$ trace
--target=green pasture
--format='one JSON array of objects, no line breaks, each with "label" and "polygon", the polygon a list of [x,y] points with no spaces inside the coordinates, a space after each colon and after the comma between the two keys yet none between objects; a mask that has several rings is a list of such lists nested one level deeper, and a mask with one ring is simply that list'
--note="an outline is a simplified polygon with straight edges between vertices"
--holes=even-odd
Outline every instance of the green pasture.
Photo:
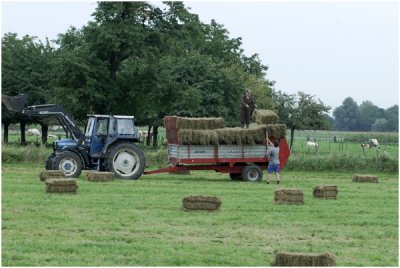
[{"label": "green pasture", "polygon": [[[174,175],[170,174],[144,175],[137,181],[116,180],[112,182],[100,183],[86,182],[84,172],[77,180],[79,185],[78,194],[46,194],[44,183],[39,181],[38,175],[43,165],[31,164],[2,164],[2,266],[270,266],[276,253],[280,251],[299,252],[327,252],[335,254],[337,266],[398,266],[398,173],[378,173],[379,184],[352,183],[352,172],[305,172],[283,171],[281,184],[251,183],[231,181],[226,174],[211,172],[194,172],[190,175]],[[181,210],[183,196],[198,194],[217,196],[223,201],[219,212],[185,212]],[[304,191],[305,205],[274,205],[274,190],[279,188],[297,188]],[[320,200],[312,197],[313,185],[333,184],[339,186],[338,200]]]}]

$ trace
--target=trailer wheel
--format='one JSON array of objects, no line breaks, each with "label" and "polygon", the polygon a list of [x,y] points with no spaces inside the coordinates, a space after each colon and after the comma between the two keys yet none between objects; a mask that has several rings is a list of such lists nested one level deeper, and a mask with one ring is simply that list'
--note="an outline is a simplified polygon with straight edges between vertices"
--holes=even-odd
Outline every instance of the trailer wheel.
[{"label": "trailer wheel", "polygon": [[52,167],[53,170],[59,170],[65,173],[66,178],[74,178],[78,177],[81,173],[82,169],[82,162],[80,158],[76,153],[70,151],[66,151],[57,155],[53,158]]},{"label": "trailer wheel", "polygon": [[234,180],[242,180],[242,177],[240,173],[231,173],[229,174],[231,179]]},{"label": "trailer wheel", "polygon": [[145,157],[142,149],[131,143],[125,143],[120,143],[110,149],[107,153],[108,154],[107,161],[107,166],[108,170],[114,173],[118,177],[122,179],[131,179],[135,180],[139,178],[143,174],[145,166]]},{"label": "trailer wheel", "polygon": [[261,169],[258,165],[254,164],[249,164],[242,169],[242,179],[245,181],[257,182],[261,181],[263,174]]}]

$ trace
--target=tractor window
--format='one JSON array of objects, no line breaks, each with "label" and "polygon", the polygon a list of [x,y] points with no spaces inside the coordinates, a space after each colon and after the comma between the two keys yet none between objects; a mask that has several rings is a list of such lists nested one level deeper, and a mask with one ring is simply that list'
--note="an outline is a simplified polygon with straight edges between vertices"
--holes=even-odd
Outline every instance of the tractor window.
[{"label": "tractor window", "polygon": [[99,118],[97,122],[97,135],[107,135],[108,123],[108,118]]},{"label": "tractor window", "polygon": [[95,119],[96,118],[90,117],[87,124],[85,135],[87,137],[91,137],[93,133],[93,130]]},{"label": "tractor window", "polygon": [[121,134],[128,134],[133,135],[134,133],[134,124],[132,119],[118,119],[118,133]]}]

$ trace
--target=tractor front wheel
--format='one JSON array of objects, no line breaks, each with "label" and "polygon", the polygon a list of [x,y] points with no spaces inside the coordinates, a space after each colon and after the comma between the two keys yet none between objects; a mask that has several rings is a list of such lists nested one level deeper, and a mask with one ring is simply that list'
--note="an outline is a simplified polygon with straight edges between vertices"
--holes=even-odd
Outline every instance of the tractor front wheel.
[{"label": "tractor front wheel", "polygon": [[59,170],[65,173],[66,178],[74,178],[78,177],[81,173],[82,169],[82,162],[80,158],[76,153],[70,151],[66,151],[59,154],[55,155],[52,162],[52,169],[55,170]]},{"label": "tractor front wheel", "polygon": [[114,173],[118,177],[122,179],[131,179],[135,180],[139,178],[143,174],[145,166],[145,157],[142,149],[131,143],[120,143],[111,148],[107,154],[108,156],[106,161],[108,170]]}]

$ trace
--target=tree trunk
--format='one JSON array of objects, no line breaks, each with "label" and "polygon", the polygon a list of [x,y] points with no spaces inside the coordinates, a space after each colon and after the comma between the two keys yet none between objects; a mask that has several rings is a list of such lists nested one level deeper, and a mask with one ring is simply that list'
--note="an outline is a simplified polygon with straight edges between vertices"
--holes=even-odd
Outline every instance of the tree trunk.
[{"label": "tree trunk", "polygon": [[3,141],[4,143],[8,143],[8,139],[9,127],[10,123],[3,123],[3,127],[4,131],[3,136]]},{"label": "tree trunk", "polygon": [[43,124],[41,126],[42,138],[41,136],[42,142],[43,145],[47,144],[48,130],[48,126],[49,125]]},{"label": "tree trunk", "polygon": [[293,143],[294,137],[294,135],[295,129],[290,129],[291,133],[290,148],[291,151]]},{"label": "tree trunk", "polygon": [[20,121],[20,127],[21,143],[26,143],[26,139],[25,132],[26,122],[24,121]]},{"label": "tree trunk", "polygon": [[150,146],[150,137],[151,127],[149,124],[148,129],[148,133],[146,139],[146,145],[149,146]]},{"label": "tree trunk", "polygon": [[158,146],[158,126],[153,126],[153,147],[155,150]]}]

